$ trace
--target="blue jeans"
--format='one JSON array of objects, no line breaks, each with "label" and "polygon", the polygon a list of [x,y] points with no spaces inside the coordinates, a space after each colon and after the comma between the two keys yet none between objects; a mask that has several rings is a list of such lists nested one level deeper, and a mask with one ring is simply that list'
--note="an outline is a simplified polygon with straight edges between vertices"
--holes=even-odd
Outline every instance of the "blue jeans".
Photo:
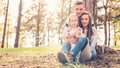
[{"label": "blue jeans", "polygon": [[[75,46],[71,51],[71,53],[72,51],[75,57],[77,56],[75,55],[79,54],[77,53],[83,50],[86,46],[88,42],[87,38],[85,37],[79,37],[78,40],[77,44]],[[62,47],[62,52],[64,52],[68,54],[70,51],[71,47],[71,45],[69,43],[65,42],[64,43]]]},{"label": "blue jeans", "polygon": [[70,44],[66,42],[64,42],[62,46],[62,47],[61,51],[67,54],[69,54],[71,48],[71,44]]},{"label": "blue jeans", "polygon": [[97,57],[97,53],[95,48],[91,51],[92,53],[92,59],[96,59]]},{"label": "blue jeans", "polygon": [[85,38],[81,37],[80,36],[76,45],[71,51],[74,55],[76,58],[76,56],[80,51],[84,51],[83,50],[86,46],[88,43],[88,41],[86,37]]}]

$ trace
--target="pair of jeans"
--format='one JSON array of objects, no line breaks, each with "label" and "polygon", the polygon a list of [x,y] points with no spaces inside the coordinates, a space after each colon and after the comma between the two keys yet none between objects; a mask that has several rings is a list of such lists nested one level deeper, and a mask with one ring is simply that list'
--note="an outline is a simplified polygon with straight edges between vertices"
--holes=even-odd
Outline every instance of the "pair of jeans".
[{"label": "pair of jeans", "polygon": [[[88,42],[87,38],[85,37],[80,37],[79,36],[78,41],[75,46],[71,51],[74,55],[75,58],[77,54],[85,48]],[[64,52],[68,54],[70,52],[71,46],[69,43],[65,42],[63,43],[62,52]]]},{"label": "pair of jeans", "polygon": [[92,59],[96,59],[97,57],[97,53],[95,48],[91,51],[92,53]]},{"label": "pair of jeans", "polygon": [[66,42],[64,42],[62,46],[62,47],[61,51],[67,54],[68,55],[70,51],[71,47],[71,44],[70,44]]}]

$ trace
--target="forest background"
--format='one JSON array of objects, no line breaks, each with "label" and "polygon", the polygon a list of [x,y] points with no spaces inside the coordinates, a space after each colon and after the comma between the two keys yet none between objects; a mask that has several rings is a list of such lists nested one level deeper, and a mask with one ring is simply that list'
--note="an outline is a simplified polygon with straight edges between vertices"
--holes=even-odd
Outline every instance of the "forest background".
[{"label": "forest background", "polygon": [[[66,20],[69,15],[70,14],[74,12],[73,10],[75,0],[0,0],[0,39],[1,37],[0,44],[1,48],[9,48],[28,47],[49,46],[57,46],[62,44],[62,33],[64,29]],[[99,38],[98,37],[97,43],[98,45],[119,46],[120,36],[120,0],[83,0],[84,4],[88,11],[92,14],[94,19],[94,23],[97,29]]]}]

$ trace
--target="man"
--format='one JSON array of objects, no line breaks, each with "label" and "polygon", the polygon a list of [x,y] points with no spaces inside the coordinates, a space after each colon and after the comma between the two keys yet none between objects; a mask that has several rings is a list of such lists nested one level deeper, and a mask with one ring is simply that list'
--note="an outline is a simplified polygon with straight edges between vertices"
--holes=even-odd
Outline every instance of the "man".
[{"label": "man", "polygon": [[85,9],[83,2],[79,1],[76,1],[74,5],[74,9],[77,16],[80,16],[82,13],[83,11],[84,13]]},{"label": "man", "polygon": [[[79,1],[76,1],[74,5],[74,11],[77,16],[80,17],[80,16],[85,10],[85,8],[83,2]],[[66,25],[67,25],[67,24],[66,23]]]}]

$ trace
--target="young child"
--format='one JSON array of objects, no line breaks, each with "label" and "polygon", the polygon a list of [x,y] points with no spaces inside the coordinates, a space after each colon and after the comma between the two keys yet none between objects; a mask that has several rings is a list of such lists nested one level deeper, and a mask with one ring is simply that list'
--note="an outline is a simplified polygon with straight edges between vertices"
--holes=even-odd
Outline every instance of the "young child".
[{"label": "young child", "polygon": [[68,19],[68,24],[67,22],[68,26],[64,32],[63,34],[64,36],[65,41],[69,43],[70,45],[71,43],[71,50],[72,50],[77,42],[78,38],[79,37],[85,35],[82,33],[82,29],[79,27],[78,20],[78,16],[77,16],[74,14],[73,14],[69,16]]}]

